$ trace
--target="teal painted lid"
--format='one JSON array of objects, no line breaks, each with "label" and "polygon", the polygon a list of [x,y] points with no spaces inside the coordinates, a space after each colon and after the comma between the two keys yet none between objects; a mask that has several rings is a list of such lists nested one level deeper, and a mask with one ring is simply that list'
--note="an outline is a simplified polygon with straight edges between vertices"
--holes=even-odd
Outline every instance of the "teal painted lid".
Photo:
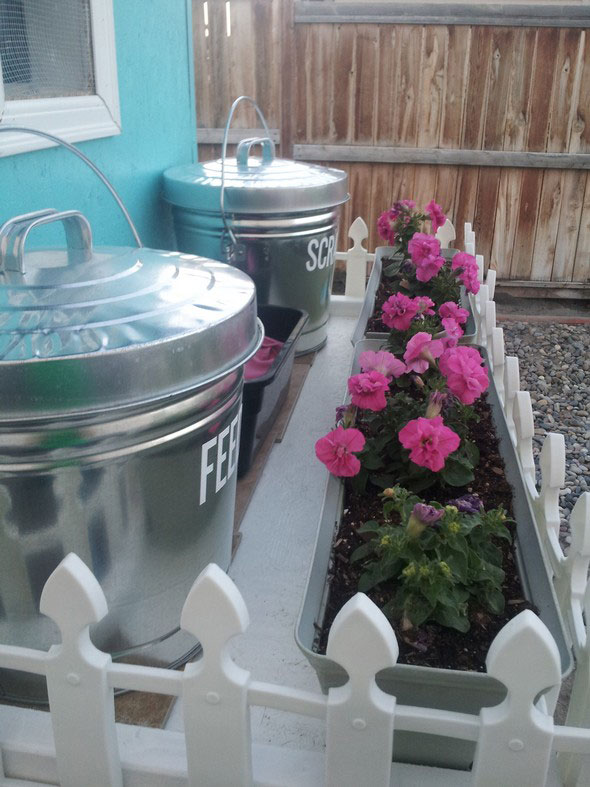
[{"label": "teal painted lid", "polygon": [[[254,140],[243,140],[238,147],[236,158],[226,158],[224,170],[224,208],[229,213],[258,214],[289,214],[333,208],[347,200],[347,174],[342,170],[283,159],[274,158],[271,146],[263,147],[262,159],[249,155]],[[212,161],[174,167],[164,171],[164,199],[173,205],[203,212],[220,213],[220,195],[222,180],[222,159]]]}]

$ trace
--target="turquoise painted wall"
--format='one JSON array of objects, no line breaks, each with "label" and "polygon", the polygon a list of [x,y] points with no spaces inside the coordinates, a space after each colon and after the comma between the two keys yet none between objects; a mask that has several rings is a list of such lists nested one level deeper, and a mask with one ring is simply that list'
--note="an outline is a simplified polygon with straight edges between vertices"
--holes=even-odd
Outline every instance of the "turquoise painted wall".
[{"label": "turquoise painted wall", "polygon": [[[196,161],[196,128],[192,57],[191,0],[114,0],[115,28],[122,131],[121,135],[76,144],[107,176],[121,195],[145,245],[157,248],[174,248],[170,213],[160,199],[162,171],[169,166]],[[74,208],[82,211],[90,221],[96,245],[133,245],[133,238],[124,219],[112,197],[95,175],[71,153],[63,149],[54,148],[0,158],[0,224],[12,216],[48,207],[60,210]],[[50,228],[39,228],[35,244],[63,244],[63,237]]]}]

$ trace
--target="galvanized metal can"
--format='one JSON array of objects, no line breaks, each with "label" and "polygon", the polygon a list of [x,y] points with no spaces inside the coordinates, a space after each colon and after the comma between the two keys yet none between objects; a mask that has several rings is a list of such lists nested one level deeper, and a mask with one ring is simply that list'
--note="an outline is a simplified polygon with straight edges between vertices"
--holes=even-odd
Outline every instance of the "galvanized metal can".
[{"label": "galvanized metal can", "polygon": [[[234,158],[171,168],[164,173],[164,197],[172,206],[178,249],[226,261],[249,274],[256,284],[258,301],[262,305],[270,304],[305,310],[309,315],[309,320],[297,345],[297,354],[320,348],[326,342],[331,284],[333,276],[340,205],[348,199],[346,173],[340,170],[274,158],[274,144],[269,138],[241,140]],[[250,156],[253,145],[262,145],[262,158]]]},{"label": "galvanized metal can", "polygon": [[[91,632],[94,644],[118,657],[161,666],[182,662],[197,643],[177,628],[183,602],[198,572],[212,560],[225,569],[230,563],[244,362],[256,351],[263,334],[257,321],[255,287],[247,276],[228,265],[197,257],[142,248],[102,248],[92,252],[89,226],[81,214],[47,211],[7,222],[0,232],[0,642],[44,649],[60,638],[52,622],[37,612],[43,582],[69,551],[79,554],[100,581],[109,602],[109,615]],[[29,230],[48,221],[64,221],[68,240],[68,251],[23,253]],[[0,670],[0,696],[43,700],[43,687],[36,678]]]}]

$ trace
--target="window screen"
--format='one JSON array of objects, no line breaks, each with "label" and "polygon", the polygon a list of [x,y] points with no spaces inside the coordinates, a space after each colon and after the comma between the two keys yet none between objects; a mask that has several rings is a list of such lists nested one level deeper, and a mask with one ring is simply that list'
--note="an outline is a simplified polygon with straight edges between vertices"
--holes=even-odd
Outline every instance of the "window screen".
[{"label": "window screen", "polygon": [[87,95],[93,95],[95,91],[91,33],[90,0],[0,0],[0,55],[6,100],[15,100]]}]

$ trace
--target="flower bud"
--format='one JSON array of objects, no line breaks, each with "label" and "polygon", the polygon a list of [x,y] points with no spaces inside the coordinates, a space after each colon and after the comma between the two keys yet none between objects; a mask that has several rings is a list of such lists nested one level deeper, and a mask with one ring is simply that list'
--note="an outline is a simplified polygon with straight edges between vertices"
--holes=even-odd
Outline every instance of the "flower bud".
[{"label": "flower bud", "polygon": [[382,496],[386,498],[394,498],[395,496],[395,489],[390,487],[385,489],[384,489],[382,493]]},{"label": "flower bud", "polygon": [[410,539],[417,539],[428,525],[433,525],[444,515],[444,511],[422,503],[417,503],[414,506],[407,525],[406,532]]},{"label": "flower bud", "polygon": [[443,406],[447,398],[445,393],[439,391],[435,391],[430,395],[425,417],[428,418],[434,418],[440,415]]}]

